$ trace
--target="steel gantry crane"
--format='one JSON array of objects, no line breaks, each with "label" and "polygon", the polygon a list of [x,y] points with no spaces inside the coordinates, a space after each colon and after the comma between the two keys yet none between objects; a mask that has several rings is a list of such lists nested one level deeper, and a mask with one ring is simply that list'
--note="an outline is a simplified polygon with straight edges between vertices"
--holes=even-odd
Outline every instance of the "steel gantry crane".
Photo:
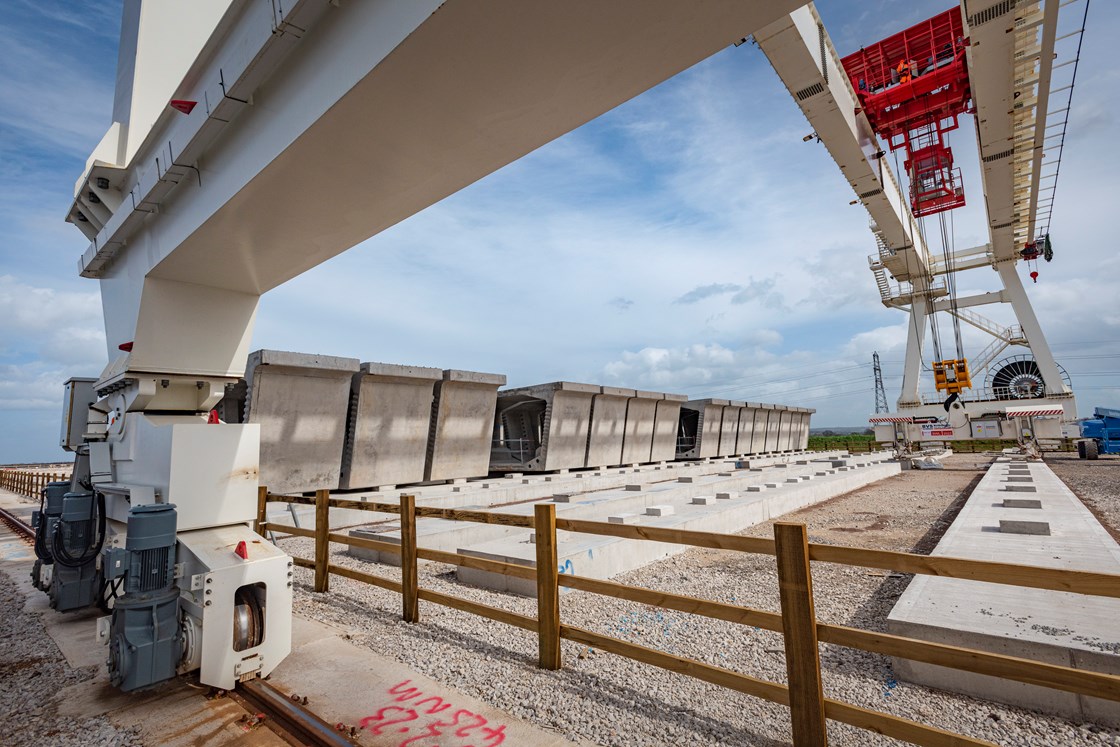
[{"label": "steel gantry crane", "polygon": [[[99,587],[118,592],[111,616],[98,623],[114,684],[131,691],[197,668],[202,682],[223,688],[270,672],[290,650],[291,559],[252,532],[258,486],[259,425],[223,423],[207,414],[245,369],[259,296],[751,34],[758,40],[874,220],[875,260],[886,304],[910,309],[912,320],[901,406],[922,413],[917,385],[927,316],[951,295],[940,277],[950,271],[929,253],[911,199],[887,164],[873,129],[814,8],[795,0],[569,0],[408,0],[251,2],[247,0],[125,0],[113,122],[78,178],[68,218],[91,242],[77,264],[80,275],[100,282],[110,363],[99,377],[68,382],[61,443],[77,454],[72,481],[52,486],[47,503],[92,530],[65,534],[85,539],[63,553],[72,560],[61,608],[86,605]],[[1034,348],[1049,402],[1071,403],[1014,270],[1021,242],[1032,234],[1046,87],[1056,0],[1034,14],[1035,2],[972,2],[961,32],[972,39],[967,51],[973,99],[986,123],[979,128],[992,243],[953,258],[955,269],[991,263],[1004,279],[1004,291],[953,301],[957,316],[981,302],[1008,301],[1020,319],[1022,340]]]},{"label": "steel gantry crane", "polygon": [[[1060,0],[972,0],[840,60],[814,6],[808,5],[755,34],[755,38],[869,214],[877,251],[868,260],[885,306],[907,310],[909,319],[902,387],[896,413],[877,414],[871,422],[884,424],[882,438],[893,439],[893,423],[906,422],[909,440],[950,440],[997,436],[1058,438],[1062,422],[1077,418],[1069,380],[1054,359],[1018,273],[1017,263],[1050,253],[1049,237],[1037,227],[1051,78]],[[974,114],[989,243],[959,251],[951,247],[942,223],[943,250],[938,257],[927,248],[921,219],[965,204],[965,192],[945,137],[965,111]],[[999,277],[1000,289],[964,297],[956,294],[956,273],[983,267],[991,267]],[[992,335],[994,342],[967,362],[960,352],[961,321]],[[942,355],[933,313],[950,313],[956,328],[957,358]],[[936,360],[931,361],[938,393],[931,397],[919,391],[927,331],[932,333]],[[973,311],[976,306],[1007,303],[1018,322],[1005,327]],[[888,163],[888,151],[905,149],[908,189],[904,189]],[[1004,350],[1013,344],[1028,348],[1033,355],[996,364]],[[987,387],[973,386],[978,372],[988,370]],[[1040,420],[1019,419],[1026,405]]]},{"label": "steel gantry crane", "polygon": [[77,266],[82,276],[100,281],[110,363],[98,378],[71,380],[62,440],[77,455],[73,480],[56,497],[104,529],[74,556],[87,561],[73,577],[74,605],[89,602],[91,588],[105,578],[124,592],[99,630],[108,646],[112,680],[131,691],[197,668],[203,683],[228,689],[239,679],[268,675],[290,648],[291,560],[251,531],[258,487],[259,425],[222,423],[206,414],[245,370],[259,296],[761,29],[799,6],[801,0],[636,0],[555,2],[540,0],[292,0],[283,3],[242,0],[125,0],[113,122],[78,179],[68,219],[91,241]]}]

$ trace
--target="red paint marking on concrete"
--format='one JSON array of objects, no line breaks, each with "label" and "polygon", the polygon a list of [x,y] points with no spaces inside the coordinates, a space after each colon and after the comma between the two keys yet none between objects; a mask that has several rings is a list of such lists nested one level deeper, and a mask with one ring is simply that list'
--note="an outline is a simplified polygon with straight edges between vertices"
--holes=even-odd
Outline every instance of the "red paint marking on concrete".
[{"label": "red paint marking on concrete", "polygon": [[397,747],[497,747],[505,741],[505,724],[492,725],[484,716],[465,709],[454,709],[449,717],[429,718],[453,709],[453,704],[440,696],[427,696],[408,679],[389,688],[388,693],[394,702],[405,703],[411,701],[413,707],[387,706],[360,721],[360,726],[375,735],[388,733],[411,734]]}]

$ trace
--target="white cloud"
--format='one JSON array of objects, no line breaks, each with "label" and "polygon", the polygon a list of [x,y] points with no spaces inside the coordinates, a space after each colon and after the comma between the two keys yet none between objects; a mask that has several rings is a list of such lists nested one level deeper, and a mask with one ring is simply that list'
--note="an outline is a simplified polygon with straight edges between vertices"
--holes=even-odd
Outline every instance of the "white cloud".
[{"label": "white cloud", "polygon": [[[818,425],[859,425],[871,407],[869,355],[882,353],[890,401],[896,397],[907,317],[883,308],[864,257],[874,250],[863,208],[849,206],[851,191],[822,145],[801,141],[810,128],[758,49],[746,45],[720,54],[264,297],[254,345],[506,373],[512,385],[562,379],[816,406]],[[73,263],[87,242],[62,220],[80,164],[109,124],[113,61],[93,56],[69,14],[53,23],[2,32],[10,63],[0,97],[20,104],[0,112],[0,127],[12,136],[2,149],[0,219],[9,229],[0,257],[0,361],[7,384],[0,395],[10,407],[56,408],[62,379],[97,371],[104,361],[98,293],[75,286]],[[1113,135],[1120,81],[1095,25],[1087,38],[1054,220],[1057,257],[1029,291],[1059,359],[1074,373],[1117,370],[1117,360],[1079,357],[1119,350],[1120,328],[1109,280],[1120,268],[1112,240],[1111,213],[1101,207],[1119,165]],[[843,54],[944,9],[932,0],[907,5],[821,0],[817,5]],[[958,248],[988,241],[971,121],[966,117],[952,144],[962,166],[969,205],[954,215]],[[996,275],[981,269],[962,278],[962,292],[993,290]],[[965,325],[961,331],[969,355],[986,344],[985,335]],[[116,19],[82,17],[105,37],[116,36]],[[1006,308],[982,311],[1007,324]],[[35,13],[38,3],[20,0],[22,13]],[[1098,12],[1114,20],[1117,10],[1106,4]]]},{"label": "white cloud", "polygon": [[[38,394],[22,394],[13,390],[13,382],[30,386],[31,390],[41,392],[42,383],[49,379],[54,382],[59,397],[61,382],[70,376],[97,374],[105,364],[105,342],[101,318],[101,308],[98,291],[78,292],[36,287],[19,282],[9,274],[0,277],[0,339],[4,340],[0,361],[10,365],[5,377],[6,399],[13,401],[39,402],[41,398]],[[23,368],[32,373],[20,374]],[[28,363],[16,364],[29,359]]]}]

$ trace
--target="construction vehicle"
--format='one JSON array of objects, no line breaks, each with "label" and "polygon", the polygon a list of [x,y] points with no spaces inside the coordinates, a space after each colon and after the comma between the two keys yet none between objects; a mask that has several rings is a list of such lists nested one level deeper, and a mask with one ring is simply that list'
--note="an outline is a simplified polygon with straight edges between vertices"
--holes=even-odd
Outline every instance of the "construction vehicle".
[{"label": "construction vehicle", "polygon": [[1079,422],[1081,438],[1077,443],[1078,456],[1082,459],[1097,459],[1100,454],[1120,454],[1120,409],[1115,409],[1096,407],[1092,417]]}]

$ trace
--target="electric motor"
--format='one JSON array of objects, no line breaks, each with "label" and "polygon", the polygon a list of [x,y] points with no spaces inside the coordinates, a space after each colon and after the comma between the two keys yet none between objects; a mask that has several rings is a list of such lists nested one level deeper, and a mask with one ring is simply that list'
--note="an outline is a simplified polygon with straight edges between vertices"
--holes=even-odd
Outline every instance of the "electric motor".
[{"label": "electric motor", "polygon": [[42,499],[40,509],[32,513],[32,525],[35,530],[34,543],[34,550],[36,557],[32,572],[33,587],[46,592],[50,588],[53,557],[49,545],[56,524],[62,513],[64,497],[69,490],[69,481],[49,482],[42,490]]},{"label": "electric motor", "polygon": [[50,532],[47,544],[53,561],[49,592],[51,606],[60,611],[80,609],[96,603],[100,586],[96,561],[104,536],[104,498],[90,491],[66,492],[62,500],[62,509]]},{"label": "electric motor", "polygon": [[111,581],[123,577],[124,595],[115,601],[110,624],[110,645],[109,671],[111,683],[126,692],[148,687],[174,676],[182,653],[182,636],[179,619],[179,592],[174,575],[177,514],[172,504],[152,504],[132,507],[128,515],[125,548],[110,548],[105,551],[103,565],[106,578]]}]

